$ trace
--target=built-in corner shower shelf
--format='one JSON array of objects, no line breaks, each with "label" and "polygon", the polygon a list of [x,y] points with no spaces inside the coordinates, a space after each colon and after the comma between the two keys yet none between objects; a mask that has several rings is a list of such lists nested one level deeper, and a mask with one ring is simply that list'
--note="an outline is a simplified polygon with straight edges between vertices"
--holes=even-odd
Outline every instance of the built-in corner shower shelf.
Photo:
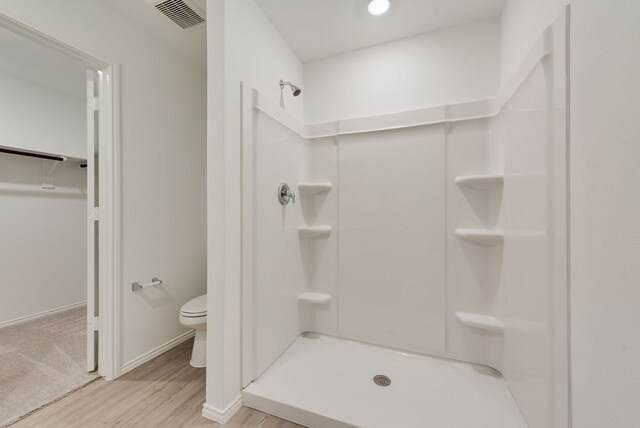
[{"label": "built-in corner shower shelf", "polygon": [[299,226],[298,229],[299,236],[302,238],[315,238],[326,237],[330,235],[332,231],[332,226]]},{"label": "built-in corner shower shelf", "polygon": [[307,195],[325,193],[329,192],[332,188],[332,183],[326,182],[320,183],[299,183],[298,186],[299,192],[302,194],[309,194]]},{"label": "built-in corner shower shelf", "polygon": [[302,303],[321,305],[328,304],[331,300],[331,295],[327,294],[311,292],[301,293],[298,297],[298,301]]},{"label": "built-in corner shower shelf", "polygon": [[454,232],[456,236],[462,239],[480,244],[489,246],[498,245],[502,243],[504,239],[504,235],[503,231],[497,230],[471,229],[458,229]]},{"label": "built-in corner shower shelf", "polygon": [[494,333],[504,333],[504,323],[499,319],[491,316],[472,313],[464,312],[456,312],[455,315],[458,320],[465,326],[476,328]]},{"label": "built-in corner shower shelf", "polygon": [[455,179],[455,184],[459,186],[477,189],[482,189],[489,190],[503,185],[504,181],[504,174],[488,174],[486,175],[478,175],[460,176]]}]

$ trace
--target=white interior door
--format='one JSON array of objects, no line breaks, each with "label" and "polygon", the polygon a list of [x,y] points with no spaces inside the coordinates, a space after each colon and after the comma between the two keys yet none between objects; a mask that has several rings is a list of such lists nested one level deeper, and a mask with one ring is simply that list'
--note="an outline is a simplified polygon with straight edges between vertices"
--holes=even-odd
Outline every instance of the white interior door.
[{"label": "white interior door", "polygon": [[98,210],[97,206],[98,196],[98,173],[97,168],[98,162],[98,91],[99,77],[97,71],[87,70],[87,203],[88,207],[87,228],[87,371],[97,370],[98,358],[98,245]]}]

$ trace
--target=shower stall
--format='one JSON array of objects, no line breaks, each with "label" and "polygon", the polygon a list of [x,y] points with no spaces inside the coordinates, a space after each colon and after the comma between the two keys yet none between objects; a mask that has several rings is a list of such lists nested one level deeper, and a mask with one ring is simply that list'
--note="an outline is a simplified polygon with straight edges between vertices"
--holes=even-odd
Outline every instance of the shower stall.
[{"label": "shower stall", "polygon": [[[244,82],[241,88],[241,223],[242,316],[241,353],[242,403],[307,426],[568,427],[567,262],[567,18],[564,13],[539,38],[508,85],[493,99],[313,124],[301,122],[259,90]],[[282,81],[297,97],[305,87]]]}]

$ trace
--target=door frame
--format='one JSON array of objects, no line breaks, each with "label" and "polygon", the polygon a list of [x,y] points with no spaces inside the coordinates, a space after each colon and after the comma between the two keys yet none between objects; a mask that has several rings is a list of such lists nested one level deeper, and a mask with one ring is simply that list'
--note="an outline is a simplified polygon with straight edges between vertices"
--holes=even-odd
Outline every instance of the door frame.
[{"label": "door frame", "polygon": [[9,16],[0,11],[0,27],[13,32],[71,57],[85,64],[88,68],[100,72],[98,129],[99,141],[99,201],[100,213],[99,217],[98,270],[98,301],[99,318],[98,351],[98,374],[109,380],[118,377],[121,371],[120,343],[121,325],[121,216],[121,175],[120,72],[118,64],[110,64],[71,46]]}]

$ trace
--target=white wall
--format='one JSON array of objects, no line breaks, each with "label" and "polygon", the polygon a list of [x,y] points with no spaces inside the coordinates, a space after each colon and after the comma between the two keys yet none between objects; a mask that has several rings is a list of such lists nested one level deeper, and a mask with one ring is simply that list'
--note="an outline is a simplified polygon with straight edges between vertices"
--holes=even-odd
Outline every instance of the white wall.
[{"label": "white wall", "polygon": [[[121,64],[122,80],[121,102],[122,180],[122,276],[116,285],[122,289],[122,328],[121,363],[130,362],[186,332],[178,322],[179,308],[188,300],[205,292],[206,272],[205,138],[206,122],[206,73],[144,32],[98,0],[0,0],[0,13],[6,14],[105,62]],[[164,281],[164,287],[132,294],[131,283],[135,281],[147,281],[156,275]]]},{"label": "white wall", "polygon": [[575,427],[584,428],[637,426],[640,419],[640,370],[638,364],[640,357],[640,223],[639,187],[640,179],[640,84],[638,78],[640,70],[640,3],[636,0],[623,0],[612,2],[601,0],[573,0],[571,6],[571,237],[571,283],[573,419]]},{"label": "white wall", "polygon": [[43,160],[0,153],[0,269],[0,324],[28,316],[86,301],[86,170],[80,168],[77,162],[60,163],[55,172],[55,190],[42,189]]},{"label": "white wall", "polygon": [[[55,189],[45,189],[41,187],[45,161],[13,155],[0,154],[0,271],[0,323],[31,316],[44,312],[84,302],[86,297],[86,170],[80,168],[77,161],[59,163],[54,175]],[[86,86],[83,68],[61,54],[52,61],[52,53],[30,50],[33,63],[49,60],[52,66],[47,72],[53,84],[45,86],[37,79],[30,80],[38,73],[14,57],[24,53],[20,50],[33,42],[2,32],[1,50],[11,61],[0,65],[0,115],[2,122],[0,129],[0,146],[5,146],[64,155],[81,159],[86,157],[86,108],[84,99],[56,84],[62,76],[54,73],[70,74],[79,78],[75,87],[81,89]]]},{"label": "white wall", "polygon": [[[86,157],[86,115],[85,102],[83,98],[77,98],[64,93],[47,88],[0,71],[0,116],[3,120],[0,132],[0,146],[7,146],[43,152],[60,154],[82,159]],[[79,80],[79,85],[84,87],[84,80]]]},{"label": "white wall", "polygon": [[226,44],[227,96],[234,109],[239,100],[239,83],[244,82],[250,87],[258,89],[274,102],[282,103],[287,111],[300,120],[303,120],[305,92],[294,98],[289,87],[280,93],[279,80],[289,81],[303,87],[303,69],[300,61],[254,0],[237,0],[226,4],[226,27],[225,40]]},{"label": "white wall", "polygon": [[279,79],[289,80],[303,87],[302,64],[253,0],[207,0],[208,18],[208,142],[207,162],[208,166],[208,296],[209,313],[208,320],[207,402],[203,413],[220,421],[229,405],[239,402],[240,372],[240,298],[241,274],[240,251],[241,143],[240,86],[241,82],[260,90],[275,102],[280,103],[295,117],[303,119],[303,96],[294,99],[287,88],[281,97]]},{"label": "white wall", "polygon": [[501,40],[501,77],[502,87],[506,84],[516,71],[524,59],[527,53],[544,29],[554,22],[557,16],[567,4],[569,0],[508,0],[502,12],[500,36]]},{"label": "white wall", "polygon": [[304,69],[305,119],[307,123],[314,123],[404,111],[427,107],[459,103],[492,97],[497,94],[500,84],[500,23],[497,18],[430,33],[345,54],[305,63]]}]

